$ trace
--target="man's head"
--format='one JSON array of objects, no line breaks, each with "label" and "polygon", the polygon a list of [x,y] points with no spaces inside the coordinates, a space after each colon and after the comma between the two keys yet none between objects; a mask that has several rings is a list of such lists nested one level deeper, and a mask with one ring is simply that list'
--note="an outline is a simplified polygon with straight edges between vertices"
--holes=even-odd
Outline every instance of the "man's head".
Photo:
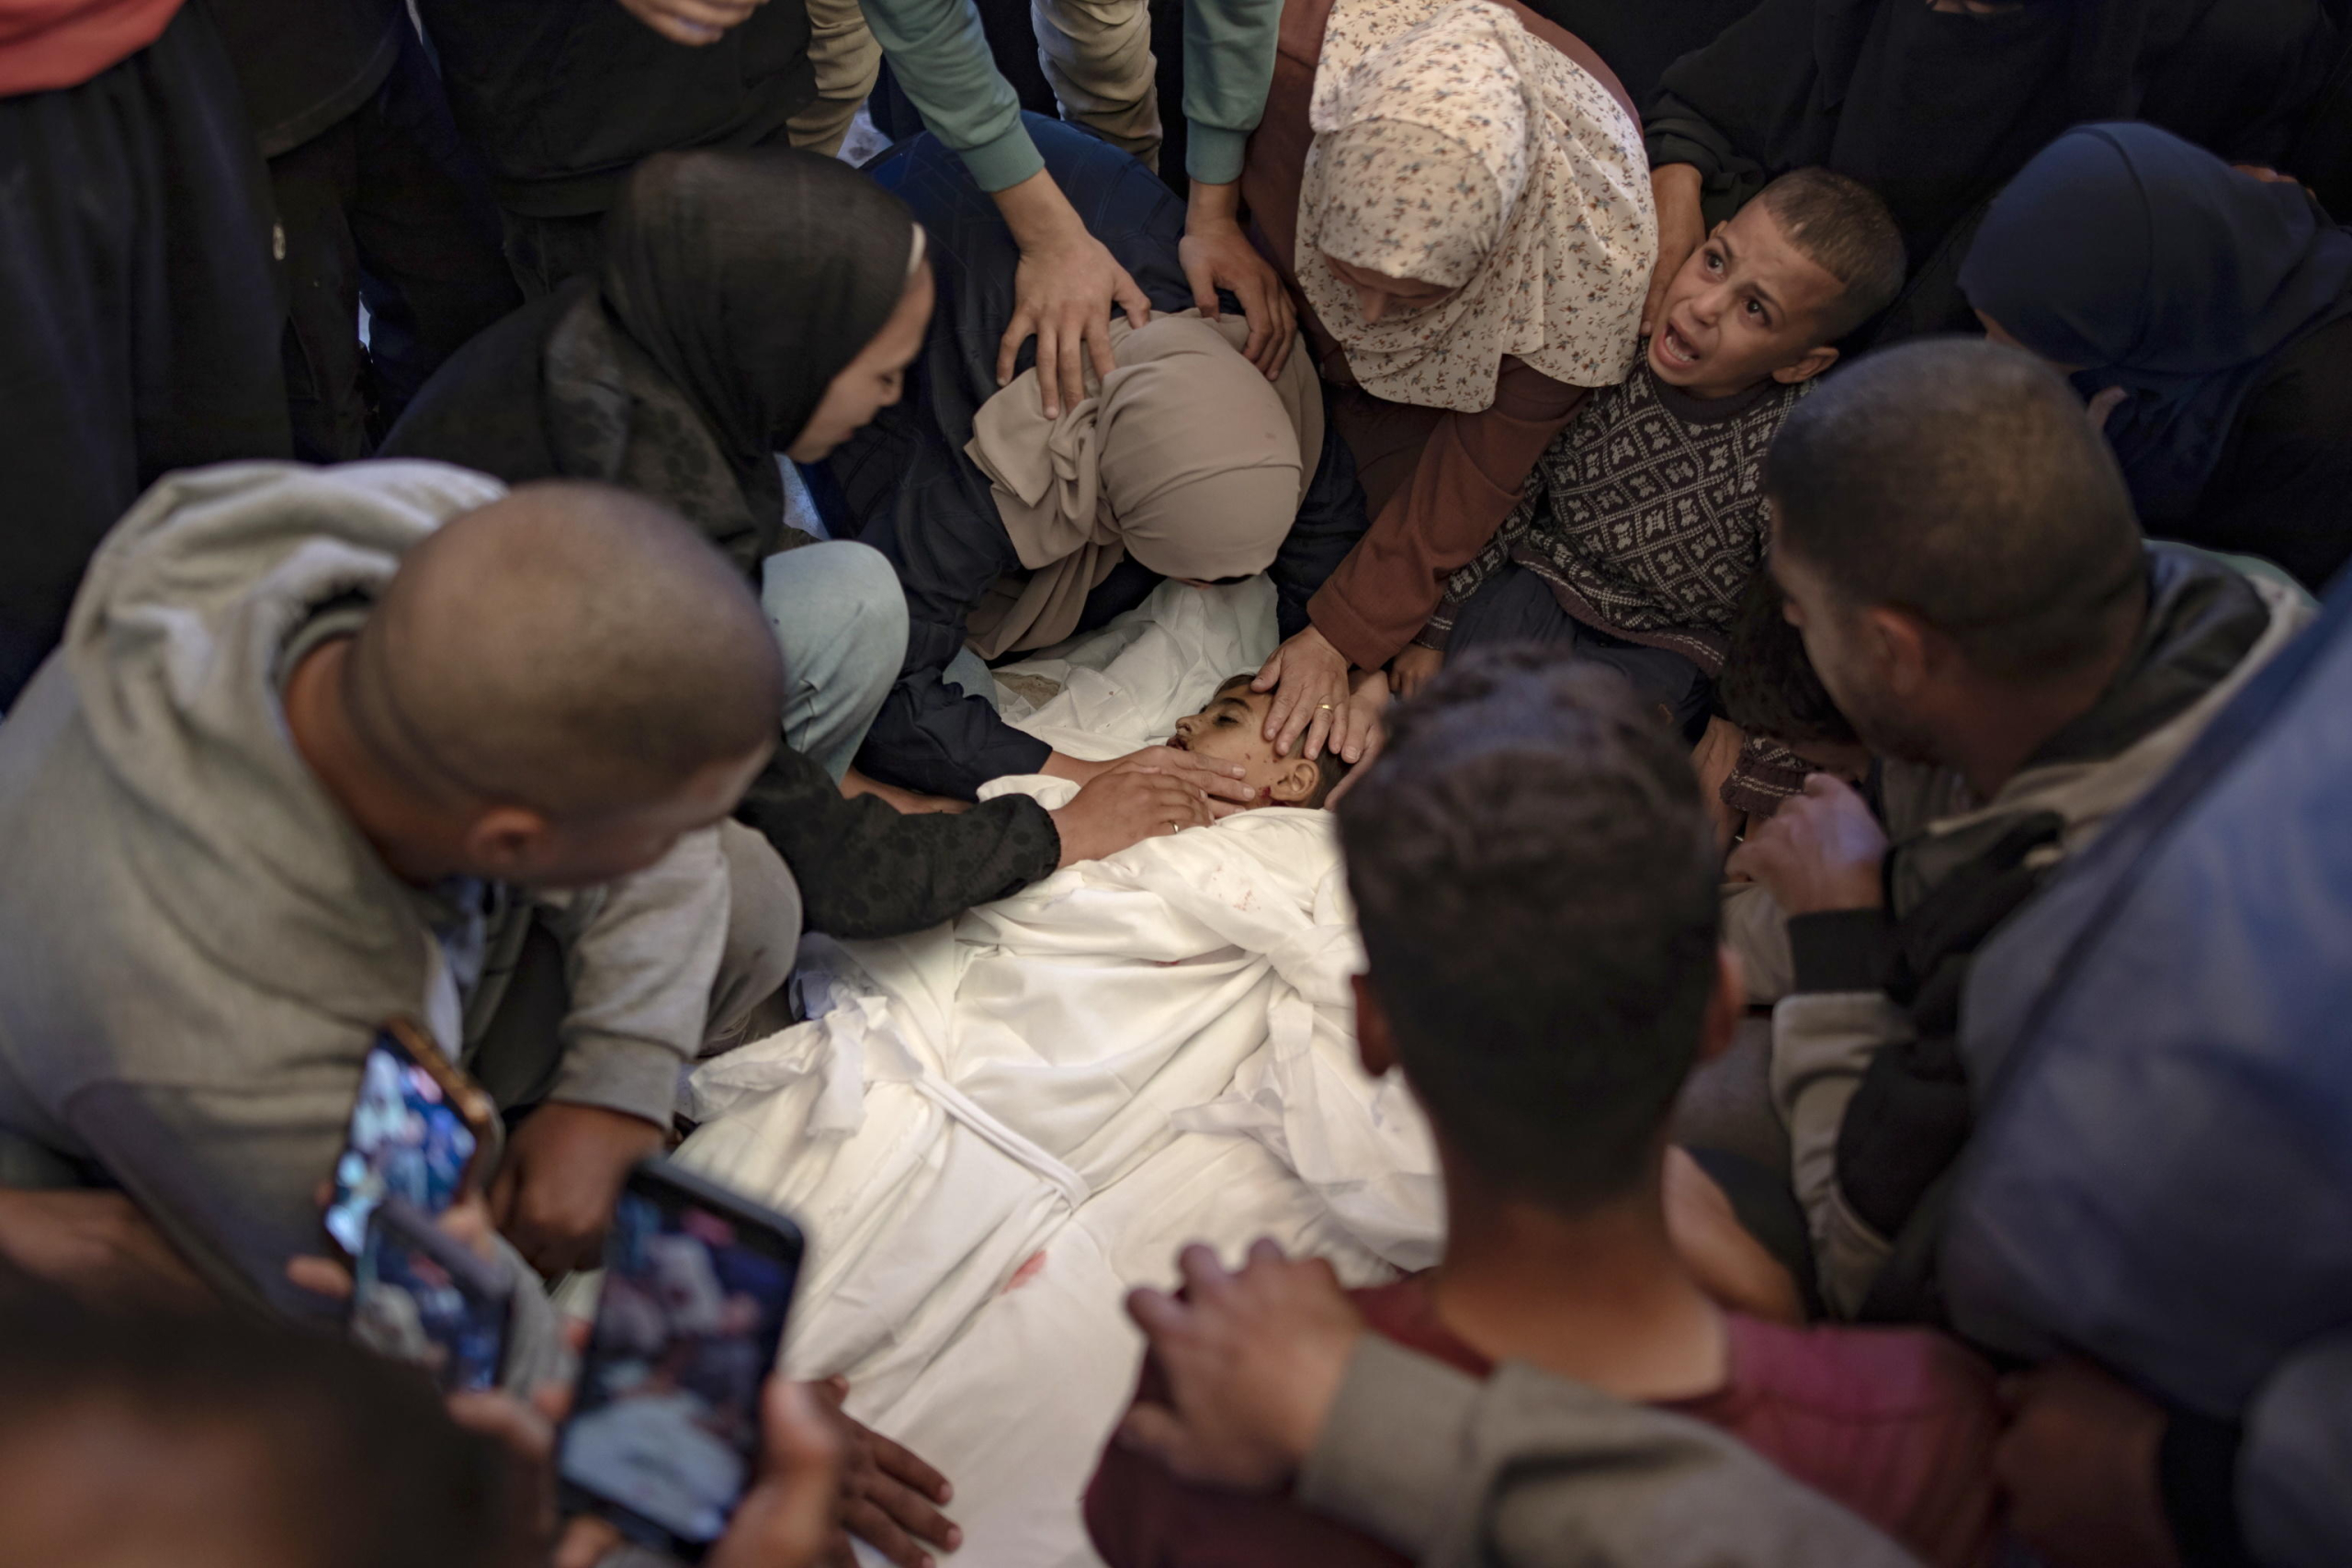
[{"label": "man's head", "polygon": [[1255,671],[1230,677],[1200,712],[1179,720],[1170,745],[1200,755],[1244,765],[1249,771],[1242,782],[1260,791],[1264,804],[1311,808],[1319,807],[1349,770],[1334,748],[1327,747],[1318,758],[1309,761],[1295,748],[1290,756],[1280,755],[1261,733],[1274,694],[1250,691]]},{"label": "man's head", "polygon": [[1905,279],[1905,254],[1901,234],[1883,201],[1858,182],[1823,168],[1804,168],[1776,178],[1694,251],[1672,280],[1647,346],[1649,367],[1659,379],[1704,400],[1730,396],[1767,379],[1793,384],[1818,375],[1838,357],[1834,344],[1893,302]]},{"label": "man's head", "polygon": [[551,481],[529,486],[447,525],[412,548],[345,653],[339,676],[342,702],[370,765],[414,808],[405,814],[444,863],[469,874],[536,886],[586,886],[639,870],[663,856],[679,837],[725,818],[776,741],[784,699],[780,653],[758,604],[729,562],[659,503],[605,485]]},{"label": "man's head", "polygon": [[1573,1213],[1637,1190],[1655,1168],[1668,1111],[1703,1043],[1736,1021],[1716,949],[1718,863],[1687,748],[1611,674],[1533,648],[1497,648],[1454,660],[1398,715],[1381,762],[1337,807],[1344,855],[1369,965],[1359,989],[1359,1044],[1375,1072],[1393,1055],[1430,1117],[1452,1163],[1495,1193]]},{"label": "man's head", "polygon": [[490,1444],[454,1427],[425,1379],[343,1342],[236,1316],[118,1314],[14,1280],[0,1288],[0,1568],[103,1563],[114,1568],[387,1568],[417,1563],[478,1568],[521,1560],[503,1534],[525,1512],[505,1506],[505,1463]]},{"label": "man's head", "polygon": [[1771,570],[1823,684],[1872,750],[1917,761],[1957,764],[1971,748],[1970,726],[2025,696],[2100,681],[2122,657],[2144,614],[2146,570],[2138,525],[2115,461],[2064,381],[2028,354],[1978,341],[1937,338],[1869,355],[1794,409],[1776,436],[1766,468],[1774,525]]}]

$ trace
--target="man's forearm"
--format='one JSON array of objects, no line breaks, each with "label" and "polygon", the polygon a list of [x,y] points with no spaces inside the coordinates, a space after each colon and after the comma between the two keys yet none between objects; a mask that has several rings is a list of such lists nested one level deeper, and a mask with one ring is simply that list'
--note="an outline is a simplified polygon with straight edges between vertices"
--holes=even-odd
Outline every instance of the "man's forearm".
[{"label": "man's forearm", "polygon": [[1083,222],[1050,175],[1040,165],[1035,172],[1019,182],[991,194],[1022,251],[1031,254],[1089,237]]},{"label": "man's forearm", "polygon": [[895,76],[932,131],[959,154],[982,189],[999,193],[1041,175],[1043,161],[1021,122],[1018,98],[995,65],[973,0],[862,0],[866,21],[892,65]]},{"label": "man's forearm", "polygon": [[1248,137],[1261,119],[1272,73],[1282,10],[1281,0],[1187,0],[1184,25],[1185,84],[1182,107],[1188,124],[1187,172],[1197,190],[1201,185],[1229,186],[1238,182]]}]

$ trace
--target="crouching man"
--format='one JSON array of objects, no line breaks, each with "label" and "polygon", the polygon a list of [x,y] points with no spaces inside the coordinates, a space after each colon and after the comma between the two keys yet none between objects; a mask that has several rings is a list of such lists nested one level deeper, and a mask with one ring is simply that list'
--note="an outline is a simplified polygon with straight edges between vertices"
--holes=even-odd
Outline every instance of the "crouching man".
[{"label": "crouching man", "polygon": [[326,470],[249,464],[186,472],[159,483],[113,531],[91,566],[65,637],[0,731],[0,1130],[78,1178],[123,1189],[215,1291],[297,1313],[316,1308],[284,1280],[289,1257],[323,1250],[317,1194],[334,1167],[376,1029],[394,1014],[416,1017],[492,1092],[514,1129],[496,1156],[490,1196],[504,1234],[543,1271],[591,1263],[625,1169],[662,1145],[682,1067],[786,979],[798,935],[798,896],[780,860],[726,817],[775,742],[783,687],[776,646],[756,603],[723,558],[663,509],[612,488],[560,482],[517,489],[438,464],[385,463]]}]

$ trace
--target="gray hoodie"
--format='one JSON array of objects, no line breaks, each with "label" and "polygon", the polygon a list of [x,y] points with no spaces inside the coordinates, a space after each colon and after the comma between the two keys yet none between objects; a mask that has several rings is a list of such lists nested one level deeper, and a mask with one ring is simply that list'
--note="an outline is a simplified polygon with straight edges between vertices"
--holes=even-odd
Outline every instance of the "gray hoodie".
[{"label": "gray hoodie", "polygon": [[[447,907],[394,877],[315,780],[293,746],[279,695],[288,657],[359,617],[408,548],[441,523],[503,494],[497,480],[438,464],[398,461],[327,469],[249,463],[174,474],[152,489],[102,544],[74,605],[65,637],[0,730],[0,1129],[121,1185],[219,1290],[299,1312],[310,1304],[282,1279],[288,1257],[325,1250],[315,1193],[339,1153],[365,1054],[380,1021],[400,1013],[422,1019],[464,1061],[495,1008],[502,969],[464,987],[428,924]],[[669,1121],[681,1066],[699,1046],[726,929],[729,888],[715,833],[700,832],[645,874],[583,894],[554,897],[496,889],[488,950],[511,953],[535,917],[563,944],[571,995],[552,1098]]]}]

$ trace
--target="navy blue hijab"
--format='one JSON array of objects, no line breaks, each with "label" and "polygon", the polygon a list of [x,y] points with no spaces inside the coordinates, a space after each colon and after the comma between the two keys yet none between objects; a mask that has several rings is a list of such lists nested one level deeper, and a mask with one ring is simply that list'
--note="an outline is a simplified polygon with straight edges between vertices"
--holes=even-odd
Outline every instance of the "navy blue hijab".
[{"label": "navy blue hijab", "polygon": [[2145,525],[2174,525],[2192,512],[2247,397],[2279,352],[2323,325],[2352,313],[2352,231],[2335,226],[2299,186],[2240,175],[2214,155],[2149,124],[2098,124],[2069,130],[2030,161],[1992,204],[1960,274],[1970,304],[2037,355],[2082,368],[2073,379],[2086,397],[2114,386],[2128,392],[2104,426]]}]

